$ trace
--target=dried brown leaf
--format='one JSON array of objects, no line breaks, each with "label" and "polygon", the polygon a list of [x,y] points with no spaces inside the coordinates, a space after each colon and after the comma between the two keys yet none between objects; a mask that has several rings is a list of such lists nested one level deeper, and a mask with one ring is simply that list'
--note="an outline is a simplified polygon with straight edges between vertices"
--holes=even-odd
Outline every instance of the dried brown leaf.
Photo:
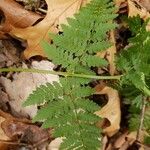
[{"label": "dried brown leaf", "polygon": [[128,10],[129,8],[128,16],[131,17],[135,16],[140,15],[140,17],[144,19],[144,20],[150,17],[150,14],[147,10],[147,9],[142,6],[138,1],[139,0],[128,0]]},{"label": "dried brown leaf", "polygon": [[[4,119],[1,115],[0,118],[0,140],[10,140],[10,139],[4,132],[1,127],[1,124],[5,121],[5,117]],[[3,150],[9,150],[7,149],[8,147],[8,146],[0,141],[0,149]]]},{"label": "dried brown leaf", "polygon": [[[1,142],[3,140],[8,141],[7,143],[9,144],[9,142],[8,140],[13,141],[19,145],[19,143],[18,141],[26,143],[27,145],[29,144],[37,147],[41,147],[42,143],[47,142],[45,141],[50,140],[50,133],[49,135],[50,130],[44,129],[41,128],[31,123],[31,121],[25,118],[21,118],[21,119],[13,117],[13,116],[7,113],[0,110],[0,118],[1,124],[0,133],[4,133],[2,134],[0,134],[0,138]],[[1,135],[6,138],[1,138]],[[1,120],[2,117],[2,122]],[[13,143],[12,141],[11,143]]]},{"label": "dried brown leaf", "polygon": [[[146,19],[150,18],[150,14],[148,10],[144,7],[143,6],[140,2],[139,0],[128,0],[128,7],[129,9],[128,16],[131,17],[139,15],[142,19],[146,20]],[[147,27],[146,27],[149,32],[150,30],[150,21],[147,25]]]},{"label": "dried brown leaf", "polygon": [[138,0],[141,4],[141,5],[147,9],[149,12],[150,10],[150,0]]},{"label": "dried brown leaf", "polygon": [[111,125],[108,127],[107,127],[103,130],[105,134],[106,133],[109,136],[111,136],[115,134],[120,128],[121,115],[120,104],[120,100],[119,96],[118,91],[110,87],[106,86],[102,89],[100,88],[103,88],[99,85],[97,85],[96,88],[96,94],[100,94],[102,95],[106,94],[108,97],[108,102],[105,106],[95,113],[96,114],[102,118],[105,118],[109,120]]},{"label": "dried brown leaf", "polygon": [[122,133],[116,140],[114,144],[114,147],[117,148],[121,148],[122,146],[126,141],[126,137],[128,134],[128,132],[124,132],[126,133]]},{"label": "dried brown leaf", "polygon": [[33,56],[38,55],[45,56],[42,49],[40,44],[42,40],[49,41],[50,41],[50,37],[49,39],[48,34],[50,32],[57,33],[60,29],[60,24],[65,24],[66,22],[66,18],[68,17],[72,17],[80,8],[82,4],[86,4],[82,2],[84,1],[82,0],[46,0],[47,6],[48,4],[48,9],[46,17],[40,22],[37,25],[23,29],[15,28],[11,31],[11,34],[19,38],[27,40],[27,43],[28,45],[24,53],[25,58],[27,58],[27,59]]},{"label": "dried brown leaf", "polygon": [[5,19],[2,20],[4,20],[0,27],[0,38],[5,38],[5,33],[9,33],[12,29],[13,27],[24,28],[25,28],[32,25],[38,20],[42,18],[40,15],[30,11],[25,10],[22,6],[13,0],[1,0],[0,3],[0,10],[3,14]]}]

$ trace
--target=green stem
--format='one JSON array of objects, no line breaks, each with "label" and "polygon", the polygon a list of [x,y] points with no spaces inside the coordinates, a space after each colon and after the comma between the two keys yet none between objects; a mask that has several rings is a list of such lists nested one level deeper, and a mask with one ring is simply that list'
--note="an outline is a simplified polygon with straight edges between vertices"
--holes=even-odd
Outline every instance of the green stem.
[{"label": "green stem", "polygon": [[150,96],[150,90],[145,86],[143,90],[146,95]]},{"label": "green stem", "polygon": [[38,73],[47,74],[60,75],[66,77],[76,77],[83,78],[96,79],[111,80],[121,80],[119,79],[123,76],[122,75],[114,76],[97,76],[91,75],[81,74],[77,74],[65,72],[59,72],[55,71],[43,70],[35,69],[19,68],[2,68],[1,67],[0,72],[23,72]]}]

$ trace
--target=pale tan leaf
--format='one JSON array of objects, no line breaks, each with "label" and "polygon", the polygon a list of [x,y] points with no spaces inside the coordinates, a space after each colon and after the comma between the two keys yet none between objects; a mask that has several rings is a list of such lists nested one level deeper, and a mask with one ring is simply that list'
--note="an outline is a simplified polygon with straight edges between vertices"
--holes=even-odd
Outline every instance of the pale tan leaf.
[{"label": "pale tan leaf", "polygon": [[105,106],[95,113],[96,114],[101,117],[103,118],[107,118],[110,122],[112,124],[108,127],[107,127],[103,130],[105,134],[106,133],[109,136],[111,136],[115,134],[120,128],[121,115],[120,104],[120,100],[119,96],[118,91],[110,87],[106,86],[105,86],[102,90],[100,85],[96,86],[96,94],[102,94],[100,95],[106,94],[108,97],[108,102]]},{"label": "pale tan leaf", "polygon": [[13,35],[17,37],[22,39],[27,40],[27,45],[28,45],[24,53],[25,58],[27,58],[27,59],[33,56],[38,55],[45,56],[42,49],[40,44],[42,40],[50,41],[49,36],[48,38],[48,33],[51,32],[55,33],[59,31],[60,27],[60,24],[65,24],[66,22],[66,18],[69,17],[73,17],[74,14],[80,9],[81,5],[85,4],[86,1],[80,0],[46,0],[47,6],[48,4],[48,9],[46,17],[40,22],[37,25],[23,29],[15,28],[11,31],[11,35]]},{"label": "pale tan leaf", "polygon": [[127,0],[114,0],[115,3],[118,8],[121,4],[122,3],[126,1]]},{"label": "pale tan leaf", "polygon": [[[5,77],[0,77],[0,83],[2,84],[6,91],[9,96],[10,100],[9,104],[10,104],[12,110],[15,110],[15,112],[23,116],[29,116],[32,118],[37,112],[37,106],[33,106],[23,107],[22,104],[33,91],[34,90],[39,86],[44,84],[48,82],[51,83],[54,81],[58,81],[59,83],[59,78],[57,75],[53,75],[34,73],[30,73],[20,72],[22,73],[17,73],[13,75],[13,81],[10,80]],[[49,70],[53,70],[54,66],[51,62],[42,60],[44,61],[39,62],[35,61],[32,62],[32,66],[30,67],[37,69]],[[25,63],[23,67],[26,68],[27,66],[26,67]]]}]

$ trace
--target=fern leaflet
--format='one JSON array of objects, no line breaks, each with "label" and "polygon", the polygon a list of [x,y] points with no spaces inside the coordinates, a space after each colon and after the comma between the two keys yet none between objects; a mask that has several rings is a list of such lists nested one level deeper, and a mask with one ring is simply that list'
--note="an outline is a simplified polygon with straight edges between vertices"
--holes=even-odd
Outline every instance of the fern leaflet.
[{"label": "fern leaflet", "polygon": [[[87,97],[93,93],[94,93],[94,90],[88,86],[81,86],[78,82],[76,83],[73,78],[64,78],[60,79],[60,83],[56,84],[54,81],[53,85],[49,84],[48,85],[39,87],[34,93],[30,95],[24,105],[28,105],[35,104],[35,101],[32,100],[36,98],[36,100],[38,104],[43,104],[45,101],[45,105],[38,112],[33,121],[39,121],[39,120],[44,122],[43,125],[44,128],[50,128],[48,127],[54,128],[53,135],[55,137],[64,137],[62,146],[61,144],[61,149],[83,149],[87,150],[96,149],[101,146],[100,145],[100,129],[95,126],[95,123],[99,121],[100,119],[98,116],[94,115],[94,112],[100,109],[99,106],[94,103],[86,98]],[[43,94],[43,89],[46,88],[47,90],[47,94]],[[50,96],[48,93],[48,89],[51,94]],[[44,97],[45,95],[51,97]],[[76,78],[76,80],[80,80],[78,79]],[[92,136],[92,138],[88,138]]]},{"label": "fern leaflet", "polygon": [[101,58],[97,56],[96,55],[97,52],[105,50],[111,46],[112,45],[108,42],[108,37],[107,33],[116,27],[116,24],[110,22],[118,15],[114,14],[115,8],[113,7],[113,3],[110,3],[109,0],[104,0],[102,1],[98,0],[94,0],[89,4],[87,4],[87,6],[81,9],[80,13],[75,15],[74,18],[69,18],[68,20],[68,24],[70,25],[62,25],[63,33],[64,34],[58,35],[52,35],[51,33],[51,37],[53,37],[53,44],[48,44],[47,42],[43,42],[42,44],[46,53],[50,60],[52,60],[55,64],[60,65],[64,68],[66,68],[68,72],[73,72],[80,73],[81,68],[82,69],[82,73],[89,73],[89,69],[87,68],[99,66],[98,67],[102,66],[106,66],[107,64],[106,60]]}]

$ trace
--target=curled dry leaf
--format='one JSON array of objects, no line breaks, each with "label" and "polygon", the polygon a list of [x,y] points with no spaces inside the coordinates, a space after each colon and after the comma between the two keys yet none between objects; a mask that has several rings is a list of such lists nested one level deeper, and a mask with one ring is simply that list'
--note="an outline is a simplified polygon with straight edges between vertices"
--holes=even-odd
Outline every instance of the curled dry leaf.
[{"label": "curled dry leaf", "polygon": [[48,130],[44,129],[41,128],[31,123],[31,121],[27,119],[22,119],[16,118],[7,113],[4,112],[0,110],[0,117],[4,118],[2,122],[1,121],[1,126],[0,131],[2,131],[6,141],[11,140],[15,141],[14,142],[19,144],[18,140],[19,141],[22,142],[27,145],[30,144],[30,145],[34,145],[36,147],[40,147],[41,150],[42,143],[46,142],[46,141],[50,140],[50,135]]},{"label": "curled dry leaf", "polygon": [[13,0],[1,0],[0,3],[0,10],[3,14],[5,19],[2,19],[5,21],[1,24],[0,29],[0,38],[4,38],[6,36],[3,34],[8,33],[12,30],[12,27],[25,28],[32,25],[38,20],[42,18],[39,14],[34,13],[30,11],[25,10],[22,6]]},{"label": "curled dry leaf", "polygon": [[120,104],[120,100],[119,96],[118,91],[110,87],[106,86],[102,89],[101,85],[97,85],[96,88],[96,94],[100,94],[102,95],[106,94],[108,97],[108,102],[103,108],[102,107],[100,111],[95,112],[95,114],[96,114],[102,118],[105,118],[109,120],[111,125],[108,127],[107,127],[103,130],[104,132],[105,133],[109,136],[113,136],[120,128],[121,115]]},{"label": "curled dry leaf", "polygon": [[[50,32],[57,33],[59,30],[60,24],[64,24],[66,23],[66,19],[67,17],[71,17],[80,9],[83,0],[46,0],[47,6],[48,4],[48,9],[46,17],[40,22],[37,25],[23,29],[18,28],[14,28],[11,32],[11,35],[13,35],[19,38],[21,38],[27,40],[27,43],[28,45],[24,53],[25,58],[27,58],[27,59],[33,56],[38,55],[45,56],[41,47],[40,42],[43,40],[50,41],[50,37],[49,39],[48,34]],[[85,2],[84,3],[85,5]]]},{"label": "curled dry leaf", "polygon": [[20,140],[25,142],[26,143],[35,144],[39,142],[41,142],[41,140],[45,139],[46,142],[48,140],[50,136],[48,132],[48,130],[44,129],[41,128],[35,125],[25,123],[14,119],[12,120],[6,119],[2,124],[1,126],[6,135],[11,139],[19,140],[20,139],[16,139],[20,136],[21,138]]}]

